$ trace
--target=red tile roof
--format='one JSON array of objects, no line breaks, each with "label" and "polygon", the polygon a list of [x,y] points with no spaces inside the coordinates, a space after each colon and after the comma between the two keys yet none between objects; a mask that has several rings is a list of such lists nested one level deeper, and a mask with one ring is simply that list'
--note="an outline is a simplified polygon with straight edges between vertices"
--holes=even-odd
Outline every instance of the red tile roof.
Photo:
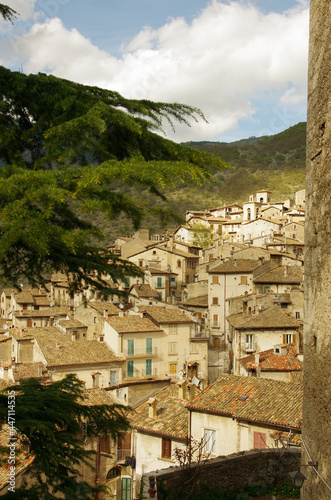
[{"label": "red tile roof", "polygon": [[247,370],[254,369],[259,365],[261,367],[261,371],[279,371],[283,372],[302,371],[302,367],[300,361],[299,362],[293,343],[286,346],[287,351],[285,355],[275,354],[274,349],[270,349],[259,353],[259,362],[257,365],[255,362],[255,354],[251,355],[241,358],[240,361],[241,365]]},{"label": "red tile roof", "polygon": [[[223,375],[218,378],[210,385],[187,406],[191,411],[206,412],[210,412],[215,414],[224,415],[241,420],[245,420],[267,425],[268,424],[301,430],[302,422],[302,411],[303,389],[302,385],[252,377],[244,377],[232,375]],[[240,396],[247,396],[246,400],[240,400]]]},{"label": "red tile roof", "polygon": [[275,328],[279,329],[288,328],[296,329],[302,326],[302,322],[294,318],[283,312],[279,306],[272,306],[257,314],[253,315],[242,313],[230,315],[226,318],[230,325],[238,330],[243,329],[243,330],[254,329],[269,329]]},{"label": "red tile roof", "polygon": [[229,260],[212,268],[209,272],[209,274],[227,274],[232,273],[230,274],[243,273],[251,273],[262,264],[258,260],[242,259],[229,259]]},{"label": "red tile roof", "polygon": [[127,315],[129,316],[119,317],[115,316],[111,317],[107,320],[110,325],[119,333],[129,333],[158,332],[162,332],[163,330],[157,327],[152,321],[147,318],[142,318],[138,315]]}]

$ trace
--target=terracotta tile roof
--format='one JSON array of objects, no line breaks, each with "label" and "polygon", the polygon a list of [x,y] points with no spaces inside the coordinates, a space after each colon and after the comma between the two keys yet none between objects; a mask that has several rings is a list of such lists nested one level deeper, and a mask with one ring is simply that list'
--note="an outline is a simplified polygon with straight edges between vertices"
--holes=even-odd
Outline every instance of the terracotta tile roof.
[{"label": "terracotta tile roof", "polygon": [[288,433],[280,431],[276,431],[270,434],[270,435],[273,439],[281,441],[286,446],[288,442],[291,445],[297,446],[301,446],[301,435],[296,433]]},{"label": "terracotta tile roof", "polygon": [[273,306],[266,309],[266,310],[254,315],[250,315],[243,313],[235,314],[231,315],[226,318],[230,325],[237,329],[261,329],[276,328],[280,329],[285,328],[298,328],[302,326],[302,322],[294,318],[283,312],[279,306]]},{"label": "terracotta tile roof", "polygon": [[151,317],[156,320],[159,324],[168,323],[192,323],[192,321],[185,313],[185,312],[176,308],[169,308],[154,306],[143,306],[138,309],[142,312],[145,312]]},{"label": "terracotta tile roof", "polygon": [[137,315],[129,315],[122,317],[117,317],[115,316],[111,317],[107,320],[110,325],[119,333],[132,333],[155,332],[162,332],[163,330],[157,327],[152,321],[147,318],[142,318]]},{"label": "terracotta tile roof", "polygon": [[66,316],[70,308],[66,307],[49,307],[51,308],[47,308],[38,310],[30,310],[14,311],[13,315],[17,318],[21,318],[28,317],[26,318],[35,317],[47,317]]},{"label": "terracotta tile roof", "polygon": [[30,291],[26,291],[22,292],[14,292],[14,296],[17,303],[21,304],[25,303],[30,304],[34,304],[34,299]]},{"label": "terracotta tile roof", "polygon": [[264,274],[255,278],[254,279],[254,283],[276,283],[295,284],[299,284],[303,283],[303,268],[294,266],[280,266],[270,270]]},{"label": "terracotta tile roof", "polygon": [[215,273],[219,274],[238,273],[251,273],[262,264],[258,260],[240,259],[235,260],[230,258],[229,260],[222,264],[220,264],[212,268],[209,272],[210,275]]},{"label": "terracotta tile roof", "polygon": [[156,418],[149,417],[149,405],[147,401],[136,408],[132,416],[131,426],[136,429],[161,435],[170,436],[174,438],[185,439],[188,434],[188,412],[186,407],[189,400],[179,399],[178,394],[178,389],[177,385],[171,384],[152,397],[156,399]]},{"label": "terracotta tile roof", "polygon": [[247,370],[256,369],[258,365],[261,367],[261,371],[278,371],[283,372],[302,371],[302,367],[300,361],[299,361],[293,344],[286,345],[287,352],[283,355],[275,354],[274,349],[270,349],[259,353],[259,363],[255,364],[255,354],[244,357],[239,360],[241,365]]},{"label": "terracotta tile roof", "polygon": [[45,306],[50,307],[50,303],[51,303],[50,299],[45,295],[40,295],[42,296],[35,296],[34,299],[34,304],[38,306]]},{"label": "terracotta tile roof", "polygon": [[208,307],[208,295],[203,295],[205,296],[201,296],[193,298],[188,299],[186,302],[182,302],[181,305],[186,306],[207,307]]},{"label": "terracotta tile roof", "polygon": [[177,275],[179,274],[172,271],[165,271],[157,268],[153,268],[149,267],[149,272],[153,275],[160,275],[158,274],[167,275]]},{"label": "terracotta tile roof", "polygon": [[114,400],[111,395],[111,394],[107,392],[100,388],[92,388],[90,389],[86,389],[84,392],[83,397],[84,395],[83,403],[84,405],[89,406],[110,404],[114,404]]},{"label": "terracotta tile roof", "polygon": [[99,301],[95,300],[94,301],[90,301],[89,300],[88,305],[97,311],[104,316],[104,312],[107,311],[108,315],[118,315],[120,311],[120,309],[112,303],[103,301]]},{"label": "terracotta tile roof", "polygon": [[[12,438],[10,429],[8,425],[4,424],[0,432],[0,446],[3,450],[1,454],[2,465],[0,469],[0,491],[8,484],[9,480],[9,469],[10,465],[8,462],[9,455],[9,451],[8,444],[14,442],[9,440]],[[23,452],[20,446],[20,441],[15,441],[15,476],[17,476],[23,472],[33,463],[34,457],[29,453]],[[8,454],[5,450],[8,449]],[[19,438],[18,434],[15,436]]]},{"label": "terracotta tile roof", "polygon": [[25,379],[32,378],[40,378],[48,375],[47,369],[44,367],[43,363],[39,362],[26,362],[24,363],[16,363],[13,370],[14,374],[15,382]]},{"label": "terracotta tile roof", "polygon": [[50,332],[37,332],[42,329],[35,328],[35,337],[36,341],[46,360],[47,366],[78,365],[96,365],[104,363],[110,363],[118,359],[110,349],[106,345],[95,340],[87,341],[83,340],[79,341],[73,341],[70,336],[62,333],[55,329]]},{"label": "terracotta tile roof", "polygon": [[74,319],[70,319],[68,320],[60,320],[59,319],[58,324],[64,328],[87,328],[87,326],[78,320]]},{"label": "terracotta tile roof", "polygon": [[155,290],[151,288],[149,284],[134,284],[131,289],[131,293],[136,295],[140,298],[158,298],[158,292]]},{"label": "terracotta tile roof", "polygon": [[[265,424],[275,425],[287,427],[295,429],[301,429],[302,421],[303,385],[253,377],[244,377],[232,375],[221,375],[188,405],[189,410],[204,412],[204,411],[222,415],[226,415],[233,418]],[[241,401],[240,397],[248,396]]]}]

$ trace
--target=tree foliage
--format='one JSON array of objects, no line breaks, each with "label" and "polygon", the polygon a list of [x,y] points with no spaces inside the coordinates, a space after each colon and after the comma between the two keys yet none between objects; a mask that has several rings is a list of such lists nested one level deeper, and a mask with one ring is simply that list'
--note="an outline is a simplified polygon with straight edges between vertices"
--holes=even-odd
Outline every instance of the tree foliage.
[{"label": "tree foliage", "polygon": [[203,248],[208,248],[214,245],[218,238],[219,238],[220,234],[215,232],[208,226],[201,224],[196,224],[192,226],[193,234],[193,244],[199,246]]},{"label": "tree foliage", "polygon": [[17,15],[17,12],[8,6],[3,4],[0,4],[0,14],[6,22],[7,21],[13,22]]},{"label": "tree foliage", "polygon": [[125,413],[129,409],[120,405],[84,405],[84,394],[83,383],[73,375],[69,375],[60,381],[45,385],[34,379],[23,381],[20,385],[9,387],[0,396],[0,424],[6,424],[8,416],[8,399],[7,394],[14,390],[16,394],[15,415],[15,428],[19,436],[26,438],[30,444],[30,452],[34,459],[29,469],[29,475],[33,480],[29,485],[25,485],[13,492],[8,492],[8,498],[15,499],[35,498],[51,500],[59,493],[64,492],[76,499],[88,499],[92,493],[99,489],[79,480],[80,465],[84,463],[91,467],[91,458],[96,454],[93,450],[85,449],[82,437],[109,435],[116,440],[120,432],[126,430],[129,426]]},{"label": "tree foliage", "polygon": [[200,184],[211,178],[209,169],[224,168],[224,163],[214,156],[170,141],[158,134],[165,120],[173,126],[176,122],[189,124],[190,120],[204,119],[200,111],[187,105],[160,103],[125,99],[117,92],[79,84],[44,74],[26,75],[0,67],[0,160],[3,166],[0,170],[0,277],[9,284],[16,284],[25,277],[33,285],[44,283],[48,272],[59,271],[71,276],[71,292],[81,291],[88,283],[106,294],[111,292],[105,276],[110,276],[115,284],[127,275],[140,275],[141,271],[107,251],[102,232],[93,223],[93,214],[100,210],[112,220],[125,213],[138,228],[146,210],[164,217],[169,210],[162,210],[156,203],[152,206],[145,204],[143,199],[132,198],[126,194],[123,185],[142,186],[160,197],[165,186],[188,181]]}]

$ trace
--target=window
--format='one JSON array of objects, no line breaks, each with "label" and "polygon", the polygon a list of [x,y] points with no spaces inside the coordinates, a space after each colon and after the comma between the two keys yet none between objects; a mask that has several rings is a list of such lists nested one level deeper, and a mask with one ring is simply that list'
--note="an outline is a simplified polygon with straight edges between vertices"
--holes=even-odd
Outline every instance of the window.
[{"label": "window", "polygon": [[180,268],[181,268],[182,263],[181,260],[177,260],[177,267]]},{"label": "window", "polygon": [[111,450],[110,439],[110,435],[106,435],[99,438],[99,449],[100,453],[104,453],[109,454]]},{"label": "window", "polygon": [[287,309],[288,308],[288,304],[286,303],[281,303],[281,308],[283,309]]},{"label": "window", "polygon": [[170,363],[169,366],[169,371],[170,375],[176,375],[177,371],[177,363]]},{"label": "window", "polygon": [[246,337],[246,350],[253,350],[253,334],[247,334]]},{"label": "window", "polygon": [[219,283],[218,276],[213,275],[212,278],[212,284],[217,284]]},{"label": "window", "polygon": [[163,438],[162,441],[162,458],[171,458],[171,440],[169,439]]},{"label": "window", "polygon": [[249,221],[251,218],[251,210],[249,207],[247,211],[247,217]]},{"label": "window", "polygon": [[219,326],[219,315],[217,314],[213,314],[212,321],[212,327],[214,328],[218,328]]},{"label": "window", "polygon": [[134,362],[132,361],[128,361],[127,364],[127,377],[133,377],[134,367]]},{"label": "window", "polygon": [[266,449],[266,434],[264,433],[254,431],[254,449]]},{"label": "window", "polygon": [[130,277],[125,277],[124,280],[124,288],[129,288],[130,286]]},{"label": "window", "polygon": [[146,376],[151,375],[152,375],[152,360],[150,359],[146,359]]},{"label": "window", "polygon": [[195,342],[191,342],[190,345],[190,354],[199,354],[199,347],[197,343]]},{"label": "window", "polygon": [[247,285],[247,276],[241,276],[241,284],[243,285]]},{"label": "window", "polygon": [[266,285],[263,287],[263,292],[265,293],[269,293],[270,291],[270,286]]},{"label": "window", "polygon": [[97,324],[97,317],[94,317],[94,324]]},{"label": "window", "polygon": [[215,453],[216,445],[216,430],[206,429],[204,431],[204,446],[205,452],[209,454],[213,454]]},{"label": "window", "polygon": [[160,301],[162,301],[162,292],[157,292],[159,302]]},{"label": "window", "polygon": [[176,286],[176,278],[174,277],[170,277],[170,287],[172,287]]},{"label": "window", "polygon": [[125,460],[126,457],[131,455],[131,432],[127,432],[123,433],[120,433],[118,437],[117,444],[117,460],[120,461]]},{"label": "window", "polygon": [[134,339],[131,339],[127,340],[127,354],[130,355],[134,355]]},{"label": "window", "polygon": [[169,327],[169,333],[172,335],[176,335],[178,332],[178,325],[176,324],[170,324]]},{"label": "window", "polygon": [[300,312],[296,312],[295,315],[296,319],[300,319]]},{"label": "window", "polygon": [[162,286],[162,277],[157,277],[157,288],[161,288]]},{"label": "window", "polygon": [[132,479],[128,477],[123,477],[121,480],[121,500],[131,500],[132,496],[131,495],[131,483]]},{"label": "window", "polygon": [[170,355],[174,355],[177,354],[177,342],[171,342],[167,345],[169,345],[169,353]]},{"label": "window", "polygon": [[212,300],[212,304],[214,305],[218,305],[218,297],[213,297]]},{"label": "window", "polygon": [[295,344],[296,336],[295,334],[283,334],[283,344],[291,344],[291,343]]},{"label": "window", "polygon": [[146,338],[146,354],[152,354],[152,343],[153,339],[151,338]]},{"label": "window", "polygon": [[117,371],[115,370],[111,370],[110,375],[110,384],[111,386],[116,385],[117,379]]},{"label": "window", "polygon": [[143,267],[143,260],[139,260],[139,267]]}]

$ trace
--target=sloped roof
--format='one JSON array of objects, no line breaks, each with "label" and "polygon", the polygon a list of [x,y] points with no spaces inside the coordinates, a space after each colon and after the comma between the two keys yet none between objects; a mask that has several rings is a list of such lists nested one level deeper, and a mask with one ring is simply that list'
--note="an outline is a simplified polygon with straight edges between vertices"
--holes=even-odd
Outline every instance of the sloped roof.
[{"label": "sloped roof", "polygon": [[73,341],[70,336],[64,334],[55,329],[57,331],[47,332],[38,332],[43,329],[35,329],[35,338],[45,358],[48,365],[60,366],[65,365],[85,365],[106,363],[110,363],[118,359],[115,355],[106,345],[95,340],[87,341]]},{"label": "sloped roof", "polygon": [[20,447],[18,442],[12,441],[10,440],[12,436],[10,427],[6,424],[4,424],[1,429],[0,434],[0,446],[2,449],[2,459],[3,463],[0,469],[0,491],[9,483],[9,468],[4,464],[8,465],[8,461],[10,457],[8,445],[9,443],[11,444],[15,443],[15,476],[20,474],[26,470],[32,463],[34,459],[34,456],[27,452],[23,452]]},{"label": "sloped roof", "polygon": [[[268,424],[301,429],[302,421],[303,385],[253,377],[244,377],[232,375],[221,375],[187,406],[191,411],[210,412],[217,414],[224,415],[242,420],[246,420],[268,425]],[[244,397],[242,400],[238,398]]]},{"label": "sloped roof", "polygon": [[298,328],[302,325],[302,321],[300,321],[283,312],[279,306],[271,306],[265,310],[254,315],[249,315],[245,313],[234,314],[229,316],[226,318],[230,325],[237,329],[269,329]]},{"label": "sloped roof", "polygon": [[15,310],[13,314],[18,318],[22,318],[27,317],[27,318],[34,317],[47,317],[66,316],[70,308],[66,307],[50,307],[48,308],[36,310],[25,310],[19,311]]},{"label": "sloped roof", "polygon": [[66,328],[87,328],[87,326],[78,320],[74,319],[69,319],[67,320],[59,320],[58,324],[63,327]]},{"label": "sloped roof", "polygon": [[86,406],[103,405],[109,405],[114,404],[114,400],[109,392],[107,392],[100,388],[92,388],[90,389],[86,389],[83,394],[83,399],[82,403]]},{"label": "sloped roof", "polygon": [[132,418],[131,426],[135,429],[162,435],[170,436],[179,439],[185,439],[188,434],[188,412],[186,408],[188,400],[178,399],[178,387],[171,384],[152,397],[156,399],[156,418],[149,417],[149,405],[147,401],[136,408]]},{"label": "sloped roof", "polygon": [[254,283],[267,283],[274,284],[278,283],[291,284],[301,284],[304,278],[303,271],[303,267],[291,266],[280,266],[270,270],[254,279]]},{"label": "sloped roof", "polygon": [[17,303],[21,304],[25,303],[30,304],[34,304],[34,299],[32,293],[29,291],[23,291],[21,292],[14,292],[14,296]]},{"label": "sloped roof", "polygon": [[110,325],[119,333],[132,333],[155,332],[159,332],[164,331],[157,327],[152,321],[147,318],[142,318],[138,315],[128,315],[123,317],[115,316],[111,317],[107,320]]},{"label": "sloped roof", "polygon": [[278,371],[283,372],[302,371],[302,367],[300,361],[299,361],[293,344],[286,345],[287,351],[285,355],[274,354],[274,349],[270,349],[259,353],[259,362],[257,365],[255,362],[255,354],[244,357],[239,360],[241,365],[247,370],[256,369],[258,365],[261,367],[261,371]]},{"label": "sloped roof", "polygon": [[136,284],[132,286],[131,291],[132,293],[132,291],[140,298],[158,298],[158,294],[156,290],[152,289],[150,285],[148,284]]},{"label": "sloped roof", "polygon": [[144,306],[140,308],[140,311],[145,312],[158,322],[159,324],[166,323],[192,323],[192,320],[186,315],[184,311],[176,308],[169,308],[154,306]]},{"label": "sloped roof", "polygon": [[97,300],[92,300],[88,302],[88,305],[103,315],[106,310],[109,315],[118,315],[120,311],[120,310],[117,306],[110,302],[108,302]]},{"label": "sloped roof", "polygon": [[208,295],[204,295],[202,296],[191,298],[186,301],[181,303],[181,305],[186,306],[204,307],[208,307]]},{"label": "sloped roof", "polygon": [[251,273],[262,264],[258,260],[248,259],[229,259],[229,260],[212,268],[209,272],[210,275],[216,273],[220,274],[241,273]]},{"label": "sloped roof", "polygon": [[40,378],[47,375],[47,371],[44,367],[43,362],[25,362],[23,363],[15,363],[14,369],[13,369],[15,381],[31,378]]}]

